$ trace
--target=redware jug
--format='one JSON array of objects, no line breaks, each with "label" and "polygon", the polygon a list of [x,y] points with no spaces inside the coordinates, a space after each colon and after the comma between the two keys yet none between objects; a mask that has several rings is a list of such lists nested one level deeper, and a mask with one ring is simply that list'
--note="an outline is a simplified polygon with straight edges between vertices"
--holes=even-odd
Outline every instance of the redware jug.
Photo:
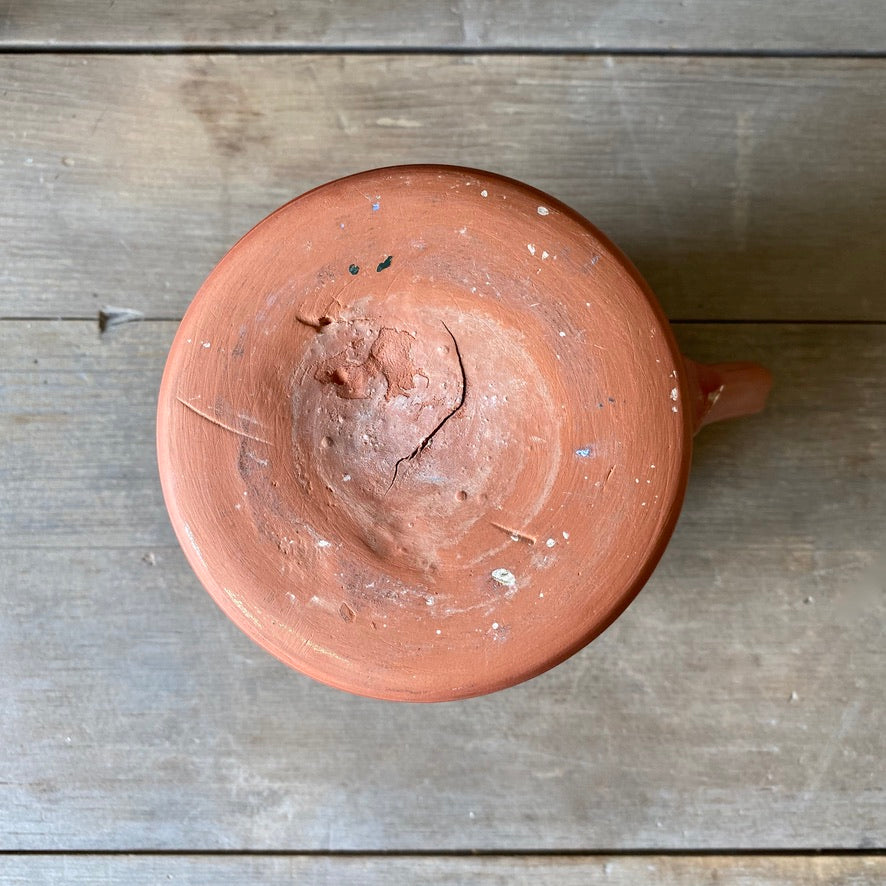
[{"label": "redware jug", "polygon": [[161,386],[157,422],[159,466],[164,495],[176,534],[196,575],[225,613],[248,635],[283,662],[325,683],[356,693],[394,700],[439,701],[490,693],[540,674],[585,646],[623,611],[648,579],[674,529],[686,487],[693,434],[706,422],[761,410],[770,386],[769,372],[752,363],[703,366],[681,356],[653,293],[627,258],[583,217],[547,194],[493,173],[446,166],[404,166],[365,172],[321,186],[283,206],[242,238],[214,269],[192,302],[174,339]]}]

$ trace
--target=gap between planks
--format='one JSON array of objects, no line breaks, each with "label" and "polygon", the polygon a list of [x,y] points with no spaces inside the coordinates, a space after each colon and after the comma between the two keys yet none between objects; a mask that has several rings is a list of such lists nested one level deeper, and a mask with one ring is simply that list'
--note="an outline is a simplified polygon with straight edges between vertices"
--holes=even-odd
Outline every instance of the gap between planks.
[{"label": "gap between planks", "polygon": [[364,46],[328,46],[261,44],[241,45],[200,43],[186,44],[56,44],[48,45],[23,43],[0,45],[0,55],[126,55],[130,56],[211,55],[259,56],[263,55],[366,56],[398,55],[403,56],[538,56],[666,58],[844,60],[886,60],[886,51],[867,50],[735,49],[663,49],[652,47],[626,48],[614,46],[577,48],[533,46],[481,46],[475,47],[419,45],[405,46],[386,46],[381,44]]}]

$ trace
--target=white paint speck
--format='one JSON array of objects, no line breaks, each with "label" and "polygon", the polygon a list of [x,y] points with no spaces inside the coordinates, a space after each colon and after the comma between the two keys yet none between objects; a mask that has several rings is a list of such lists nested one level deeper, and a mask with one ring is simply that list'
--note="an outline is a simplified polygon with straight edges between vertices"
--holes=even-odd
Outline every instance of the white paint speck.
[{"label": "white paint speck", "polygon": [[323,539],[319,539],[317,543],[317,547],[321,548],[325,548],[329,547],[331,543],[328,541]]},{"label": "white paint speck", "polygon": [[537,213],[541,216],[545,216],[549,215],[549,208],[542,206],[537,206]]},{"label": "white paint speck", "polygon": [[559,331],[559,336],[561,337],[565,337],[566,335],[565,331],[561,331],[563,330]]},{"label": "white paint speck", "polygon": [[516,584],[516,578],[512,572],[504,568],[498,568],[492,571],[491,576],[494,581],[507,587],[514,587]]},{"label": "white paint speck", "polygon": [[542,254],[542,260],[545,260],[549,258],[549,253],[543,249]]},{"label": "white paint speck", "polygon": [[679,392],[677,387],[671,389],[670,395],[670,399],[674,401],[678,400]]},{"label": "white paint speck", "polygon": [[530,253],[533,257],[536,253],[536,246],[531,243],[527,243],[527,248]]},{"label": "white paint speck", "polygon": [[556,542],[554,538],[548,538],[546,542],[546,547],[551,548],[555,546]]},{"label": "white paint speck", "polygon": [[211,347],[211,342],[207,341],[203,342],[202,343],[202,348],[207,349]]},{"label": "white paint speck", "polygon": [[441,629],[436,629],[435,634],[436,632],[436,635],[440,636],[442,633]]},{"label": "white paint speck", "polygon": [[435,601],[433,597],[427,597],[425,601],[427,606],[433,606]]},{"label": "white paint speck", "polygon": [[568,540],[570,536],[569,532],[565,531],[562,532],[562,538],[563,536],[564,540]]},{"label": "white paint speck", "polygon": [[481,197],[485,198],[488,197],[488,192],[486,189],[482,189],[480,193]]},{"label": "white paint speck", "polygon": [[342,480],[344,482],[350,482],[352,478],[350,474],[347,474],[343,475]]},{"label": "white paint speck", "polygon": [[672,412],[677,413],[678,411],[678,410],[677,406],[672,406]]},{"label": "white paint speck", "polygon": [[499,623],[495,622],[493,622],[492,625],[492,629],[494,630],[498,630],[500,626]]}]

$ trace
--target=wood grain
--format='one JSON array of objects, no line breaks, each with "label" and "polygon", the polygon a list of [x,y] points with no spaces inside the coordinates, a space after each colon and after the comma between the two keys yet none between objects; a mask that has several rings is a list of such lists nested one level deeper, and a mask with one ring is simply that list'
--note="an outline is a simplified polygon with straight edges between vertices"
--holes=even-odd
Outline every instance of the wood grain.
[{"label": "wood grain", "polygon": [[363,168],[409,162],[446,162],[492,169],[527,181],[565,200],[599,225],[627,251],[652,283],[671,316],[686,319],[886,320],[886,117],[881,113],[886,84],[884,60],[447,55],[63,56],[7,55],[0,60],[0,191],[0,316],[91,317],[104,303],[140,310],[152,317],[179,317],[210,268],[243,232],[284,201],[322,182]]},{"label": "wood grain", "polygon": [[[0,732],[0,847],[5,849],[386,850],[883,848],[886,819],[883,785],[885,564],[876,562],[885,522],[886,327],[878,326],[689,325],[677,329],[686,352],[702,359],[755,358],[771,366],[777,381],[770,410],[758,417],[706,429],[698,439],[694,473],[681,525],[652,582],[611,630],[565,665],[521,687],[471,702],[433,706],[391,705],[348,696],[291,673],[240,634],[201,591],[173,541],[154,474],[153,413],[157,381],[175,323],[150,321],[122,326],[99,338],[95,322],[0,322],[0,426],[5,448],[0,470],[0,561],[4,615],[0,622]],[[807,882],[833,882],[812,865]]]},{"label": "wood grain", "polygon": [[377,858],[286,856],[282,857],[132,856],[76,857],[38,856],[5,858],[0,880],[1,886],[54,886],[62,881],[70,886],[107,886],[152,886],[170,880],[179,886],[203,886],[207,883],[229,886],[296,882],[320,886],[381,886],[426,883],[438,886],[462,886],[467,883],[483,886],[596,886],[636,886],[647,882],[662,886],[880,886],[886,877],[886,859],[878,856],[836,857],[662,857],[653,855],[641,857],[491,857],[469,858],[431,857]]},{"label": "wood grain", "polygon": [[466,0],[445,4],[399,0],[348,0],[333,5],[317,0],[288,4],[226,0],[214,3],[210,14],[201,0],[153,0],[141,3],[136,0],[81,0],[74,6],[61,0],[10,0],[0,21],[0,45],[23,47],[111,46],[173,48],[180,46],[318,48],[570,49],[745,50],[874,52],[886,49],[886,27],[878,0],[850,0],[837,4],[822,0],[802,0],[780,5],[776,14],[765,0],[733,0],[712,5],[701,0],[594,0],[582,3],[560,0],[539,4],[516,0]]}]

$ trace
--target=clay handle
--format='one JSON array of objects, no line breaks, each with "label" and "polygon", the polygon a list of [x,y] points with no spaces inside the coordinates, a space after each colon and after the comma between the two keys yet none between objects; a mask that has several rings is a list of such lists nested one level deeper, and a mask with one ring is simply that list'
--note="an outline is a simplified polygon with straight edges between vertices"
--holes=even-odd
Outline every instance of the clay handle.
[{"label": "clay handle", "polygon": [[772,375],[764,366],[750,362],[741,362],[710,364],[703,364],[684,357],[684,366],[694,412],[695,432],[704,426],[713,422],[757,413],[764,408],[772,383]]}]

